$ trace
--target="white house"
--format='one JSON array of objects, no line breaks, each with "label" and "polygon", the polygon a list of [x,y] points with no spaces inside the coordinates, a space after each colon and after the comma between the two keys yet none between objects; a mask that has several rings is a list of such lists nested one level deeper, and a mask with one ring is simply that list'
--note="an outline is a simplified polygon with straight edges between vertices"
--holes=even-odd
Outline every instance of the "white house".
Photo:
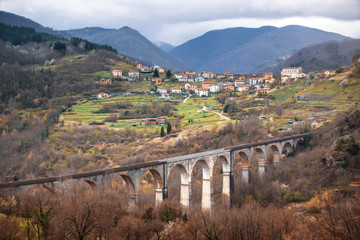
[{"label": "white house", "polygon": [[109,94],[103,92],[98,94],[97,93],[97,98],[100,99],[109,98]]},{"label": "white house", "polygon": [[257,78],[250,78],[249,80],[249,84],[252,85],[262,84],[263,83],[263,79]]},{"label": "white house", "polygon": [[185,89],[189,91],[192,90],[196,90],[197,89],[197,85],[196,84],[192,84],[189,83],[185,84]]},{"label": "white house", "polygon": [[286,67],[282,69],[281,74],[281,82],[283,83],[288,81],[292,79],[302,78],[301,77],[303,76],[302,72],[302,68],[300,67]]},{"label": "white house", "polygon": [[217,84],[218,85],[222,87],[225,87],[229,85],[232,85],[232,83],[228,81],[222,81]]},{"label": "white house", "polygon": [[140,75],[138,71],[130,71],[129,73],[128,71],[128,76],[131,78],[139,78]]},{"label": "white house", "polygon": [[159,94],[165,94],[169,91],[167,89],[163,88],[158,88],[157,91]]},{"label": "white house", "polygon": [[246,84],[244,80],[236,80],[235,83],[235,87],[237,87],[242,86]]},{"label": "white house", "polygon": [[157,65],[155,65],[151,67],[151,70],[155,71],[153,70],[157,69],[160,69],[161,67]]},{"label": "white house", "polygon": [[221,79],[226,77],[225,74],[221,73],[216,73],[218,74],[215,74],[216,79]]},{"label": "white house", "polygon": [[181,94],[182,92],[180,88],[172,88],[171,91],[172,94]]},{"label": "white house", "polygon": [[204,78],[200,76],[201,77],[196,77],[195,80],[195,82],[204,82]]},{"label": "white house", "polygon": [[226,78],[230,79],[234,79],[234,74],[230,72],[225,72],[224,74]]},{"label": "white house", "polygon": [[244,91],[248,91],[249,89],[249,85],[245,84],[244,85],[240,85],[237,87],[237,91],[241,92]]},{"label": "white house", "polygon": [[214,73],[210,72],[207,72],[203,71],[199,73],[199,76],[207,79],[212,78],[216,77],[215,76]]},{"label": "white house", "polygon": [[218,85],[215,84],[215,85],[210,86],[209,91],[213,93],[221,92],[223,88],[222,86]]},{"label": "white house", "polygon": [[299,76],[302,72],[302,68],[300,67],[286,67],[282,69],[281,74],[281,75],[285,75],[290,77],[291,78],[295,78],[299,77]]},{"label": "white house", "polygon": [[199,88],[200,89],[195,89],[195,92],[198,96],[203,97],[201,96],[206,96],[207,98],[208,94],[208,90],[207,89]]},{"label": "white house", "polygon": [[141,72],[146,73],[151,72],[151,69],[147,66],[142,66],[140,69]]},{"label": "white house", "polygon": [[185,82],[183,83],[188,82],[188,76],[186,75],[176,73],[174,76],[178,81],[179,82]]},{"label": "white house", "polygon": [[112,72],[112,76],[116,78],[119,77],[123,76],[122,75],[122,70],[113,70]]}]

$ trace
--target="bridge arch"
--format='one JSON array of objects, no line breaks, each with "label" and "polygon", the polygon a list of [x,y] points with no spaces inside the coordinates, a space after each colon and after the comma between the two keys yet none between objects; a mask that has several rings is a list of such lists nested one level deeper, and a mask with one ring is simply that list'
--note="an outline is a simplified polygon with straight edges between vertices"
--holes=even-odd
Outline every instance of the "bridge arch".
[{"label": "bridge arch", "polygon": [[125,184],[127,186],[125,186],[130,196],[131,195],[135,195],[136,193],[136,188],[134,183],[132,179],[128,174],[124,173],[121,173],[117,174],[111,179],[110,186],[113,189],[122,191],[123,186],[121,186],[121,179]]},{"label": "bridge arch", "polygon": [[138,202],[140,206],[144,206],[149,204],[154,205],[158,205],[163,199],[163,181],[161,176],[158,170],[154,168],[143,168],[138,174],[138,178],[139,178],[137,183],[138,185]]},{"label": "bridge arch", "polygon": [[157,169],[153,168],[151,168],[147,170],[151,173],[154,180],[154,187],[157,188],[163,188],[164,185],[162,177],[160,173]]},{"label": "bridge arch", "polygon": [[79,179],[74,179],[75,183],[73,183],[70,189],[70,191],[76,194],[79,193],[91,194],[97,187],[97,186],[96,182],[90,179],[81,178]]},{"label": "bridge arch", "polygon": [[279,149],[279,146],[275,145],[277,144],[273,144],[269,146],[267,156],[267,163],[269,164],[273,164],[274,162],[276,163],[280,161],[281,157],[281,153]]},{"label": "bridge arch", "polygon": [[304,138],[297,138],[299,139],[295,139],[294,142],[295,150],[297,151],[300,147],[301,144],[304,144]]},{"label": "bridge arch", "polygon": [[168,173],[168,191],[169,197],[170,199],[174,199],[176,201],[180,201],[180,204],[184,206],[185,207],[189,207],[190,205],[190,201],[189,203],[190,197],[190,188],[189,190],[190,184],[189,174],[183,164],[179,163],[173,166]]},{"label": "bridge arch", "polygon": [[225,156],[221,155],[217,157],[216,158],[213,165],[214,165],[218,162],[220,163],[222,168],[223,172],[229,172],[230,170],[230,162]]},{"label": "bridge arch", "polygon": [[57,192],[50,186],[43,184],[41,184],[30,188],[25,191],[25,194],[35,194],[33,193],[44,191],[49,193],[53,195],[57,195]]},{"label": "bridge arch", "polygon": [[216,157],[212,167],[212,180],[213,196],[214,206],[216,207],[220,207],[229,206],[230,188],[230,165],[229,161],[225,156],[221,155],[217,157]]},{"label": "bridge arch", "polygon": [[285,156],[292,153],[293,149],[293,144],[292,146],[291,142],[285,142],[283,145],[281,152],[281,154],[284,154]]},{"label": "bridge arch", "polygon": [[235,156],[235,161],[239,162],[239,165],[242,167],[249,167],[250,165],[250,158],[249,158],[247,153],[244,153],[246,152],[242,150],[238,152],[237,152]]},{"label": "bridge arch", "polygon": [[27,208],[29,210],[33,211],[37,214],[41,214],[40,209],[39,211],[39,206],[41,206],[42,211],[46,211],[51,210],[52,207],[56,204],[59,199],[59,197],[56,191],[51,187],[47,185],[43,184],[42,184],[30,188],[26,190],[22,199],[21,200],[20,204]]},{"label": "bridge arch", "polygon": [[244,185],[245,184],[249,182],[250,176],[250,171],[251,149],[245,149],[235,152],[235,154],[232,169],[233,167],[233,187],[232,191],[235,193],[232,196],[232,200],[233,202],[237,202],[237,200],[240,194],[241,190],[241,189]]},{"label": "bridge arch", "polygon": [[81,185],[84,184],[91,187],[92,189],[97,187],[97,186],[96,182],[90,179],[81,178],[80,180],[79,178],[79,180],[75,182],[75,186]]},{"label": "bridge arch", "polygon": [[204,179],[209,179],[211,174],[210,173],[210,167],[208,163],[203,159],[199,159],[201,160],[197,160],[194,164],[192,169],[191,170],[192,173],[194,170],[194,168],[196,172],[196,167],[200,167],[202,169],[203,173],[203,179],[206,178]]},{"label": "bridge arch", "polygon": [[251,159],[252,163],[254,160],[254,164],[256,162],[266,162],[266,157],[264,151],[261,147],[255,147],[253,150],[253,151]]},{"label": "bridge arch", "polygon": [[[195,161],[193,166],[191,170],[191,190],[192,202],[194,207],[201,207],[201,209],[207,210],[211,209],[212,202],[211,199],[212,192],[211,179],[210,181],[211,175],[211,171],[209,165],[205,159],[199,159]],[[200,206],[196,205],[200,202]],[[200,196],[199,198],[199,194],[200,192]]]}]

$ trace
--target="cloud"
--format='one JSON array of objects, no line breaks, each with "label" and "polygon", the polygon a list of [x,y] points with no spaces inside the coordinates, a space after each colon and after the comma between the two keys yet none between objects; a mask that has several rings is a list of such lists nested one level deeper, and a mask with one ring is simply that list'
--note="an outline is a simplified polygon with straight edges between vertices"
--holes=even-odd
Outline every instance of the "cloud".
[{"label": "cloud", "polygon": [[[202,33],[215,28],[222,28],[239,26],[252,27],[258,27],[264,25],[270,25],[281,26],[291,24],[306,25],[302,23],[312,23],[311,27],[323,26],[325,30],[331,28],[330,23],[339,26],[343,24],[358,24],[353,26],[357,28],[360,17],[360,0],[354,0],[290,0],[224,0],[220,1],[198,0],[184,0],[180,1],[168,0],[157,0],[153,1],[145,0],[65,0],[59,1],[37,0],[0,0],[0,9],[18,14],[32,19],[42,24],[59,30],[94,26],[113,28],[119,28],[126,25],[135,28],[153,41],[163,41],[178,44],[192,37],[198,36]],[[348,27],[340,27],[336,32],[346,29],[350,32],[356,31]]]}]

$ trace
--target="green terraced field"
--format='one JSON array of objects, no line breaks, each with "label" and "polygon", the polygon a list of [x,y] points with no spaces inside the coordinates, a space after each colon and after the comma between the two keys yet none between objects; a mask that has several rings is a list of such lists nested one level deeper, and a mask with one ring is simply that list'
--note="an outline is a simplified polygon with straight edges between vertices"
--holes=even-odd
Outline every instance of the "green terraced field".
[{"label": "green terraced field", "polygon": [[[139,95],[134,95],[117,97],[105,99],[90,100],[84,101],[72,106],[71,110],[62,114],[60,120],[83,123],[84,124],[89,124],[94,121],[99,122],[103,122],[105,118],[111,114],[109,113],[93,113],[94,110],[98,110],[105,104],[120,102],[129,102],[135,106],[139,106],[145,104],[150,104],[155,101],[162,102],[166,102],[166,100],[161,100],[154,95],[146,94]],[[185,103],[181,102],[173,107],[175,107],[174,115],[179,115],[184,116],[180,123],[187,128],[191,127],[218,124],[224,122],[217,114],[210,112],[206,112],[202,111],[202,104],[210,106],[216,103],[216,100],[203,98],[205,99],[197,99],[194,101],[190,99]],[[139,130],[143,130],[150,135],[152,133],[157,134],[160,130],[161,126],[149,126],[145,125],[145,119],[127,119],[125,120],[119,120],[115,123],[106,123],[107,126],[115,128],[133,128]],[[168,117],[168,121],[171,121],[175,119],[174,117]]]}]

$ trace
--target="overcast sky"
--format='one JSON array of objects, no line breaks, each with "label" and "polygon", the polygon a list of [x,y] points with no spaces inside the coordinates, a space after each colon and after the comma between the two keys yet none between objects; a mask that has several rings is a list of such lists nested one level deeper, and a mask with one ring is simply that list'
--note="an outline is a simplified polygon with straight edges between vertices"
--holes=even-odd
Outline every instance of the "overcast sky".
[{"label": "overcast sky", "polygon": [[45,26],[60,30],[97,26],[107,28],[120,28],[125,25],[137,30],[151,41],[156,42],[162,41],[178,45],[190,39],[201,35],[210,30],[234,27],[257,27],[268,25],[280,27],[293,24],[301,25],[338,33],[355,38],[360,38],[360,0],[0,0],[0,9],[29,18]]}]

